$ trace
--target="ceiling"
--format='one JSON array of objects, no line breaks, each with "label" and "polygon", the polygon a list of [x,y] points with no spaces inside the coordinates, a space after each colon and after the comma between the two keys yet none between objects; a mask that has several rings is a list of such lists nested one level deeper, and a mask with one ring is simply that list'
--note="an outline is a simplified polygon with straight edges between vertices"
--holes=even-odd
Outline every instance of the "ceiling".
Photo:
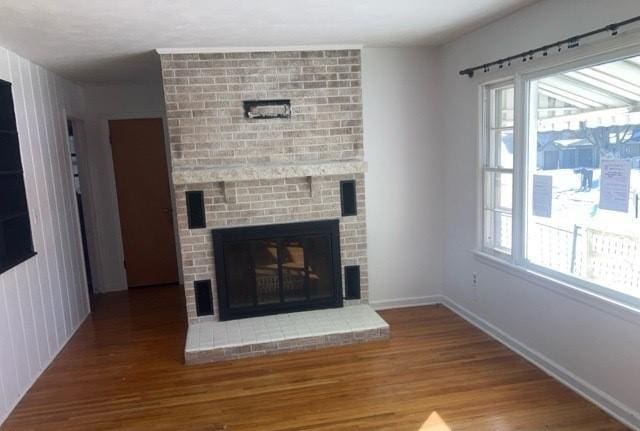
[{"label": "ceiling", "polygon": [[1,45],[76,82],[87,83],[137,82],[158,78],[158,65],[154,48],[238,47],[361,44],[368,46],[408,46],[441,44],[534,2],[533,0],[243,0],[0,0],[1,15],[0,40]]}]

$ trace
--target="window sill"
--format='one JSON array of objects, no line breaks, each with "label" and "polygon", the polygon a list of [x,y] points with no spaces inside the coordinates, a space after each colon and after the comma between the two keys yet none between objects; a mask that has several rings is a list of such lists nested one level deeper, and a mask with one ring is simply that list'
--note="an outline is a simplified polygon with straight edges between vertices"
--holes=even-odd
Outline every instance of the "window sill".
[{"label": "window sill", "polygon": [[623,319],[640,326],[640,309],[631,306],[575,285],[557,279],[524,267],[516,265],[484,251],[474,250],[473,252],[474,256],[477,261],[536,285],[573,300],[577,301],[606,313]]}]

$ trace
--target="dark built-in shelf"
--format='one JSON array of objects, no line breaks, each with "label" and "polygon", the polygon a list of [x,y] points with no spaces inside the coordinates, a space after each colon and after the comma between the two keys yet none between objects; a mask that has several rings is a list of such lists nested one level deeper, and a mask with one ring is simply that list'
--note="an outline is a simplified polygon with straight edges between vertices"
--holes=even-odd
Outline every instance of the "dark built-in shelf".
[{"label": "dark built-in shelf", "polygon": [[17,175],[22,174],[22,171],[20,170],[0,170],[0,176],[13,176]]},{"label": "dark built-in shelf", "polygon": [[0,263],[0,274],[7,271],[16,266],[20,264],[37,255],[38,254],[34,251],[23,255],[19,257],[14,259],[10,259]]},{"label": "dark built-in shelf", "polygon": [[28,211],[24,210],[21,210],[17,211],[11,212],[7,214],[0,214],[0,223],[17,218],[25,216],[28,216]]},{"label": "dark built-in shelf", "polygon": [[35,256],[23,174],[20,151],[19,138],[17,131],[13,97],[10,82],[0,80],[0,274],[34,256]]}]

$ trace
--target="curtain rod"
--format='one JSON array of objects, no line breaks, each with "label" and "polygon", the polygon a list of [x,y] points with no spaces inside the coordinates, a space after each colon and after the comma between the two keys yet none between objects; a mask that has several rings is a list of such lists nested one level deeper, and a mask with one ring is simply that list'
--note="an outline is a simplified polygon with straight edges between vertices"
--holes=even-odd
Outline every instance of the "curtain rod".
[{"label": "curtain rod", "polygon": [[506,66],[510,66],[513,60],[522,59],[523,63],[529,60],[533,60],[535,54],[542,53],[543,56],[548,56],[548,51],[552,48],[557,48],[558,52],[562,50],[563,44],[570,48],[574,48],[579,46],[580,40],[586,38],[599,34],[608,32],[612,36],[616,36],[620,28],[640,21],[640,15],[626,20],[610,24],[604,27],[571,37],[549,44],[490,62],[459,71],[460,75],[473,78],[475,72],[482,69],[485,73],[490,71],[492,67],[497,66],[501,69]]}]

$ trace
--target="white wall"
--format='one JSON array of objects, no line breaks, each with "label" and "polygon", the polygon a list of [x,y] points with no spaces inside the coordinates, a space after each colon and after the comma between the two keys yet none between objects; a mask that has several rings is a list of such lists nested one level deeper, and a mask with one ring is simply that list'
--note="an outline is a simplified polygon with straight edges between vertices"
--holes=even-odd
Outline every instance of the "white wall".
[{"label": "white wall", "polygon": [[438,58],[436,49],[420,48],[365,48],[362,54],[362,75],[365,159],[369,162],[369,170],[366,176],[366,200],[369,264],[370,299],[372,304],[378,307],[399,306],[433,301],[432,296],[441,293],[443,269],[443,232],[442,179],[444,151],[441,140],[439,114],[440,89],[438,83]]},{"label": "white wall", "polygon": [[0,424],[38,376],[45,369],[88,314],[89,309],[75,194],[73,190],[70,155],[68,147],[65,114],[82,118],[82,95],[78,87],[0,47],[0,79],[12,82],[22,160],[36,256],[0,275]]},{"label": "white wall", "polygon": [[[369,163],[369,173],[366,178],[369,258],[370,298],[378,306],[402,305],[406,301],[431,301],[430,295],[439,294],[442,285],[443,213],[442,205],[433,205],[441,196],[442,147],[438,135],[438,105],[431,102],[438,99],[436,51],[422,48],[368,48],[363,51],[363,84],[365,157]],[[123,255],[111,151],[108,139],[107,119],[164,116],[164,104],[161,86],[152,83],[145,85],[85,86],[87,113],[86,127],[87,146],[78,150],[80,159],[88,160],[89,172],[81,176],[82,184],[90,183],[91,195],[101,197],[87,204],[93,220],[88,221],[89,243],[101,245],[90,249],[96,291],[104,292],[126,289],[126,277],[122,266]]]},{"label": "white wall", "polygon": [[[477,233],[476,226],[478,133],[478,80],[484,76],[471,80],[458,75],[459,70],[596,28],[640,14],[640,3],[636,0],[547,0],[533,5],[449,44],[442,49],[443,60],[442,81],[445,96],[442,100],[444,133],[446,193],[445,197],[446,245],[444,292],[451,300],[510,337],[550,364],[569,372],[568,379],[615,413],[640,426],[640,416],[633,417],[640,409],[640,319],[625,319],[592,306],[588,303],[549,289],[549,283],[535,284],[478,261],[472,254]],[[478,299],[474,300],[470,286],[472,271],[479,274]]]},{"label": "white wall", "polygon": [[164,102],[161,84],[150,83],[146,85],[112,85],[84,87],[86,110],[85,128],[87,137],[86,144],[78,147],[81,186],[83,190],[83,202],[86,208],[87,233],[95,292],[105,292],[123,290],[127,289],[126,275],[123,264],[124,261],[114,171],[108,129],[108,120],[129,118],[164,117]]}]

